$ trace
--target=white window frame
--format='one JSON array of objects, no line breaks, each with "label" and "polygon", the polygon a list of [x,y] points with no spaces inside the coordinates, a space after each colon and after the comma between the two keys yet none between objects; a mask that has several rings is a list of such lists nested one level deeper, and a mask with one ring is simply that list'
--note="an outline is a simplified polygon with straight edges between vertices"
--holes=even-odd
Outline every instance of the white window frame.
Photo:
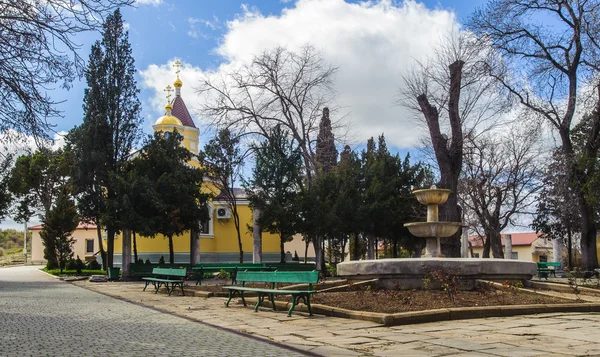
[{"label": "white window frame", "polygon": [[[94,239],[85,239],[85,251],[86,255],[94,254],[95,245],[94,243]],[[88,241],[92,241],[92,252],[88,251]]]},{"label": "white window frame", "polygon": [[213,215],[215,210],[213,205],[210,203],[208,203],[208,208],[209,218],[208,223],[209,227],[208,234],[206,234],[200,233],[200,237],[203,238],[214,238],[214,219]]}]

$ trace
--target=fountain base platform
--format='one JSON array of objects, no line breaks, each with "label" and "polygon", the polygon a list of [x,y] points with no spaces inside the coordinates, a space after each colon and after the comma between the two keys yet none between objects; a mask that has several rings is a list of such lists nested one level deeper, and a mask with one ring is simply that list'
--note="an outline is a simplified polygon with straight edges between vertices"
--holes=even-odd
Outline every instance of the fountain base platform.
[{"label": "fountain base platform", "polygon": [[[418,289],[424,288],[423,281],[428,271],[441,270],[458,275],[460,280],[461,289],[470,290],[476,288],[476,280],[506,281],[529,280],[537,273],[537,264],[533,262],[503,259],[457,258],[396,258],[392,259],[364,260],[344,262],[337,265],[337,275],[351,281],[365,280],[378,278],[380,286],[393,289],[399,288],[403,290]],[[432,285],[435,286],[435,282],[431,281]]]}]

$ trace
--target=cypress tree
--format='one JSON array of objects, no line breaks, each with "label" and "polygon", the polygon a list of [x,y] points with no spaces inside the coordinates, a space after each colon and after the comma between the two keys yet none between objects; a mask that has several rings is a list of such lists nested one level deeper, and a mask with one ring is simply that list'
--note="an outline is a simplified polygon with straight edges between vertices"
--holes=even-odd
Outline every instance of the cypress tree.
[{"label": "cypress tree", "polygon": [[316,150],[316,156],[317,166],[324,174],[328,174],[337,164],[337,159],[338,153],[335,144],[334,136],[332,131],[331,122],[329,115],[329,110],[326,106],[323,110],[322,117],[319,126],[319,132],[317,137]]},{"label": "cypress tree", "polygon": [[103,259],[105,267],[112,267],[113,261],[115,231],[120,230],[119,200],[116,194],[116,186],[123,169],[123,164],[139,139],[141,134],[140,126],[141,122],[140,114],[141,106],[137,96],[139,92],[134,76],[135,70],[131,47],[128,38],[128,32],[124,30],[120,11],[116,10],[112,15],[108,16],[103,26],[102,40],[95,43],[92,47],[86,78],[88,87],[85,92],[84,105],[84,121],[81,127],[74,130],[70,138],[76,154],[76,166],[74,174],[75,187],[82,213],[87,219],[96,222],[98,229],[98,238],[101,242],[101,225],[107,229],[107,251]]}]

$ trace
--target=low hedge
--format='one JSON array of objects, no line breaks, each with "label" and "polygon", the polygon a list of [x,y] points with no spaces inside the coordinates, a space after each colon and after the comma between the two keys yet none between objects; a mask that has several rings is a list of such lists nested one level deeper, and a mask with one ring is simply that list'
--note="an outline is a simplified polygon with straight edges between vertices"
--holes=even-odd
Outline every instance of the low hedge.
[{"label": "low hedge", "polygon": [[78,274],[76,270],[63,270],[62,274],[60,273],[60,269],[54,269],[48,270],[44,269],[44,271],[52,275],[59,276],[81,276],[102,275],[106,275],[106,272],[103,270],[89,270],[83,269],[80,274],[79,272]]}]

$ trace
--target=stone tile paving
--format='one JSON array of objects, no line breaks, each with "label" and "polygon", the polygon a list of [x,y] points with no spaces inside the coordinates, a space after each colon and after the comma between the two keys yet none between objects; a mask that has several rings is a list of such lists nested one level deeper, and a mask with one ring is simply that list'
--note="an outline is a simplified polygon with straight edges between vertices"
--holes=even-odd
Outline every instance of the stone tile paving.
[{"label": "stone tile paving", "polygon": [[116,295],[134,302],[150,305],[176,314],[180,314],[212,324],[229,328],[287,344],[310,352],[327,356],[540,356],[583,356],[600,353],[600,346],[596,346],[600,330],[600,314],[560,313],[504,318],[476,319],[391,327],[387,328],[374,323],[322,316],[309,317],[304,313],[297,313],[288,318],[284,312],[261,308],[258,314],[238,304],[234,304],[228,309],[224,307],[224,299],[172,296],[142,292],[139,283],[119,283],[97,284],[78,282],[77,284],[112,295]]},{"label": "stone tile paving", "polygon": [[240,304],[231,304],[229,308],[225,308],[223,298],[202,298],[190,296],[168,296],[164,293],[143,292],[140,283],[102,283],[76,282],[75,284],[110,295],[210,324],[235,330],[325,356],[517,356],[581,356],[600,355],[600,313],[557,313],[501,318],[475,319],[390,327],[384,327],[375,323],[315,315],[311,317],[301,311],[288,318],[284,312],[263,308],[255,314],[250,307],[245,308]]},{"label": "stone tile paving", "polygon": [[112,298],[51,278],[31,267],[0,268],[0,356],[216,356],[301,356],[305,354],[270,343],[197,323],[177,316]]}]

